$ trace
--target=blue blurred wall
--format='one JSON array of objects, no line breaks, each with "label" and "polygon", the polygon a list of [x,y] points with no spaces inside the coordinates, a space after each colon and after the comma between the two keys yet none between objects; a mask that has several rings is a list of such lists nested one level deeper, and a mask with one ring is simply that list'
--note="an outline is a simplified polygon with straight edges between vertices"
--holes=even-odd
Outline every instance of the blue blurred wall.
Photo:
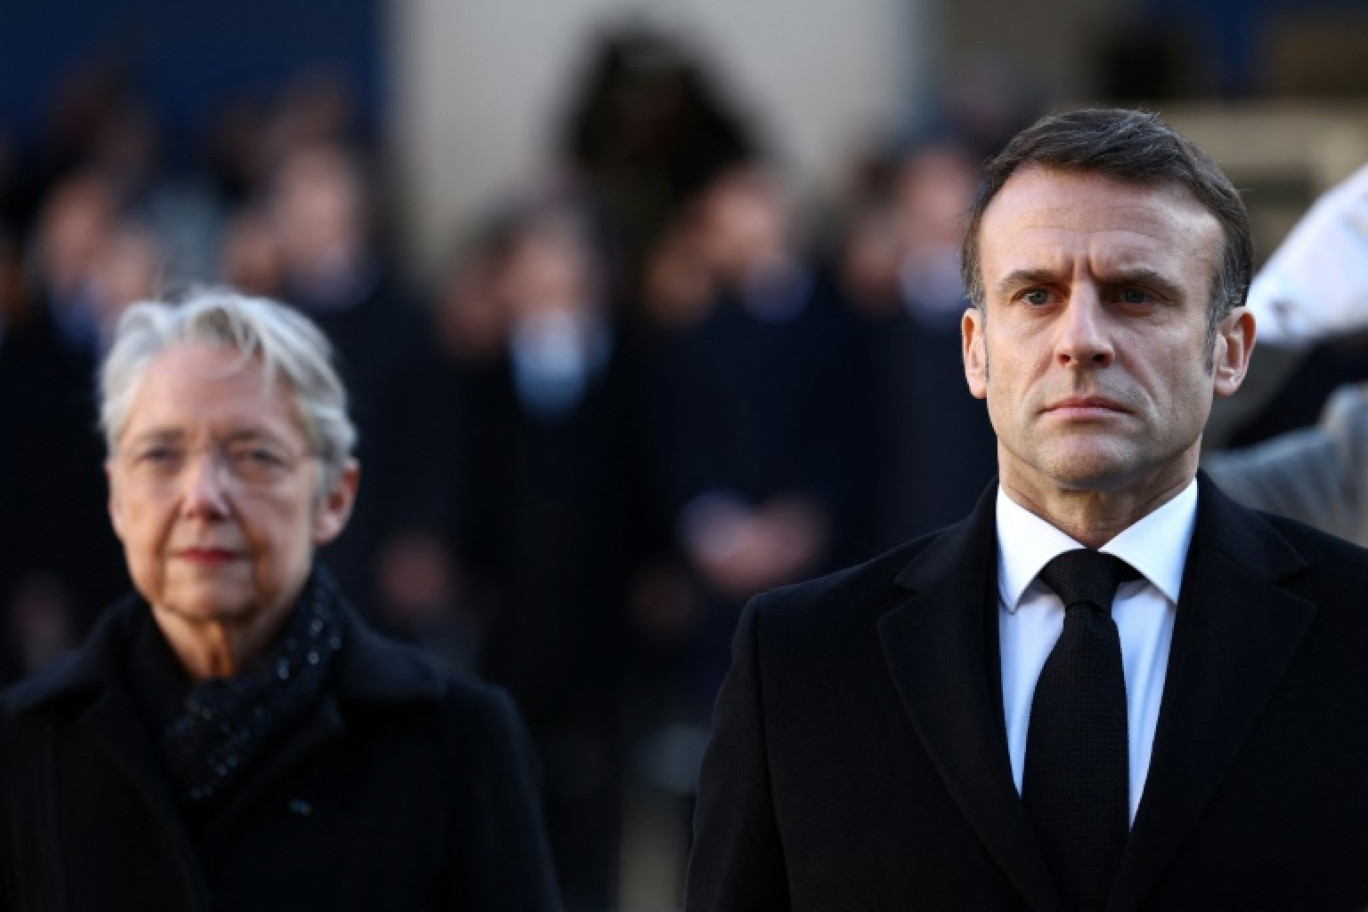
[{"label": "blue blurred wall", "polygon": [[304,69],[322,65],[340,71],[355,90],[364,126],[371,128],[377,123],[382,94],[380,11],[376,0],[35,0],[0,0],[0,118],[22,142],[32,141],[52,93],[64,75],[85,62],[101,59],[121,68],[135,87],[150,95],[174,144],[189,142],[209,107],[230,94],[274,85]]}]

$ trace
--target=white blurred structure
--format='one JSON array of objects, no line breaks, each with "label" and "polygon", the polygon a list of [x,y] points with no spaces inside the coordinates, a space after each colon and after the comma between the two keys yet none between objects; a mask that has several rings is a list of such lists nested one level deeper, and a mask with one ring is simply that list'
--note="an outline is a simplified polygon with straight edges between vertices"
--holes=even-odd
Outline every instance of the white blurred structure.
[{"label": "white blurred structure", "polygon": [[931,91],[932,29],[925,21],[931,0],[574,0],[537,4],[527,0],[398,0],[389,7],[390,133],[396,140],[393,163],[408,237],[420,248],[409,252],[419,268],[431,268],[455,229],[542,172],[549,158],[554,129],[569,94],[575,89],[593,39],[605,27],[631,20],[672,30],[701,53],[723,89],[803,186],[824,187],[858,145],[888,132]]}]

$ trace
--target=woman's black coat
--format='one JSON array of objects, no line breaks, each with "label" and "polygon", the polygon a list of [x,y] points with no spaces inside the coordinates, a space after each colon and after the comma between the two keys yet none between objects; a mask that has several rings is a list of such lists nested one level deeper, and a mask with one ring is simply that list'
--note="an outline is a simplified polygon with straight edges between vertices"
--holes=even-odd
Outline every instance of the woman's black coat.
[{"label": "woman's black coat", "polygon": [[0,695],[0,910],[357,910],[400,909],[537,910],[558,908],[527,741],[509,701],[502,693],[476,683],[445,678],[415,651],[369,632],[349,611],[344,613],[344,640],[328,687],[313,714],[263,760],[204,832],[191,837],[164,781],[158,753],[123,670],[134,643],[153,622],[145,603],[133,599],[110,610],[80,652]]}]

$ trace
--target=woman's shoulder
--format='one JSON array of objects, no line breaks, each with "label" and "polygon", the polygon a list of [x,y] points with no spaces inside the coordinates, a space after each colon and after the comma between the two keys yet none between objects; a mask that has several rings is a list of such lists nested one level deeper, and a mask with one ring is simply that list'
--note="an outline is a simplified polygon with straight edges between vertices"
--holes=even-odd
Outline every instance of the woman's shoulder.
[{"label": "woman's shoulder", "polygon": [[130,595],[105,608],[82,645],[55,658],[50,664],[0,690],[0,716],[10,719],[49,708],[79,705],[102,689],[118,671],[122,654],[135,635],[138,625],[146,620],[146,607],[136,595]]},{"label": "woman's shoulder", "polygon": [[353,614],[347,619],[343,649],[339,655],[336,684],[338,698],[345,702],[355,704],[406,704],[438,712],[449,723],[486,730],[504,729],[517,725],[513,702],[503,690],[469,675],[440,668],[428,655],[416,646],[390,638],[374,630]]}]

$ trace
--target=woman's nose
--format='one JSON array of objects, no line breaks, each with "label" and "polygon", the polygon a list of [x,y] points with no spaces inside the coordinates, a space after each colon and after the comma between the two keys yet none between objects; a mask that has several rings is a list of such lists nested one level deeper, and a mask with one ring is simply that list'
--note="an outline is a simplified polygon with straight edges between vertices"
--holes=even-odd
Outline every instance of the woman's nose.
[{"label": "woman's nose", "polygon": [[227,513],[228,478],[222,459],[213,448],[205,448],[196,452],[187,462],[182,479],[185,496],[184,501],[187,511],[203,514],[220,515]]}]

